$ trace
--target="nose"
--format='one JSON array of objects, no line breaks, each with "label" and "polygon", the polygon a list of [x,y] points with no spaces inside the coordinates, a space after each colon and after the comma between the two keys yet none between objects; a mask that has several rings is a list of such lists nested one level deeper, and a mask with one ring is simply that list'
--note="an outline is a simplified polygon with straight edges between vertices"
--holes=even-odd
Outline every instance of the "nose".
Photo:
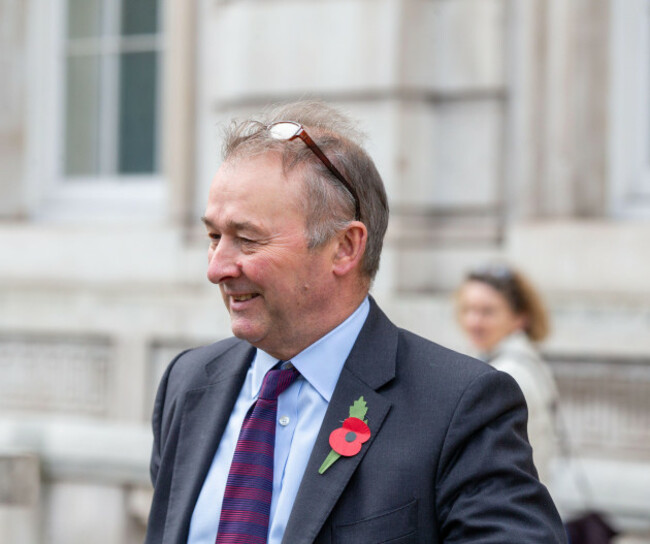
[{"label": "nose", "polygon": [[462,313],[461,320],[463,327],[467,330],[472,330],[481,327],[482,323],[482,317],[479,312],[478,312],[473,309],[467,309]]},{"label": "nose", "polygon": [[208,252],[208,264],[207,275],[208,279],[211,283],[218,284],[228,279],[238,277],[241,273],[240,264],[238,261],[238,253],[231,243],[223,236],[214,248],[211,247]]}]

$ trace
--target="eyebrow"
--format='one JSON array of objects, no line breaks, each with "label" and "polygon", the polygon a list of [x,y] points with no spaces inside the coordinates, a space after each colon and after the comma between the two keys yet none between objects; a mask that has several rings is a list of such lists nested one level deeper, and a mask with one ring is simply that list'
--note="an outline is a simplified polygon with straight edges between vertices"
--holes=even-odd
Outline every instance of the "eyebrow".
[{"label": "eyebrow", "polygon": [[[225,228],[239,232],[251,232],[257,234],[263,234],[262,229],[253,223],[249,221],[242,221],[240,222],[232,220],[228,220]],[[214,224],[214,223],[204,216],[202,216],[201,220],[205,225],[205,226],[214,230],[218,230]]]},{"label": "eyebrow", "polygon": [[205,226],[210,228],[214,228],[214,227],[213,223],[204,216],[201,216],[200,220]]}]

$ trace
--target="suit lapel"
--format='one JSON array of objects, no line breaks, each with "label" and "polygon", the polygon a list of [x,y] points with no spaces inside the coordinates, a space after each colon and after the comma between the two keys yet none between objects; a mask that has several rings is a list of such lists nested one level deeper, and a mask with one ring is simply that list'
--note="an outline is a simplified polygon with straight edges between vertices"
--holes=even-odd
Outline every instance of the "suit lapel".
[{"label": "suit lapel", "polygon": [[164,543],[174,544],[186,540],[193,509],[243,383],[255,350],[247,344],[241,343],[231,350],[209,363],[206,367],[208,382],[213,382],[205,387],[188,391],[184,397],[183,410],[171,486],[170,501],[164,536]]},{"label": "suit lapel", "polygon": [[[371,311],[339,378],[303,477],[282,541],[288,544],[308,544],[314,541],[358,466],[380,431],[391,404],[376,390],[389,381],[395,376],[397,341],[397,330],[371,299]],[[368,410],[366,417],[371,431],[371,438],[362,447],[360,453],[352,457],[341,457],[322,475],[318,474],[318,469],[330,451],[329,436],[333,430],[340,427],[343,420],[349,416],[349,408],[360,396],[364,397]]]}]

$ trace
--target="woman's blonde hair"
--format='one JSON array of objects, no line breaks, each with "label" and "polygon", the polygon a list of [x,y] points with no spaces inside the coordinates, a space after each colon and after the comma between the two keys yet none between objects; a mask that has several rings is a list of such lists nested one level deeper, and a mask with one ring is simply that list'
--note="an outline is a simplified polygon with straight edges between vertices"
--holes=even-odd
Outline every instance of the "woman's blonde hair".
[{"label": "woman's blonde hair", "polygon": [[545,339],[550,331],[550,323],[548,313],[540,295],[529,280],[520,272],[506,265],[490,265],[473,270],[466,275],[464,283],[471,281],[476,281],[484,283],[492,287],[504,297],[514,314],[525,316],[526,320],[524,331],[532,342],[539,342]]}]

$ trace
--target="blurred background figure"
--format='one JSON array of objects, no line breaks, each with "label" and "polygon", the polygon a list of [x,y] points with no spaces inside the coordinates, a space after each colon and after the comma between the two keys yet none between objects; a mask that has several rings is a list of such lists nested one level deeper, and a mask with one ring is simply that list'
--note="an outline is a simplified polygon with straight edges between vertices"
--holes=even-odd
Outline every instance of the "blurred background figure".
[{"label": "blurred background figure", "polygon": [[457,294],[458,315],[459,323],[473,345],[479,351],[479,357],[498,370],[508,373],[517,381],[525,397],[529,409],[528,432],[535,464],[542,482],[548,484],[550,480],[550,464],[555,454],[557,442],[555,414],[558,398],[558,391],[550,368],[541,358],[535,344],[545,339],[549,331],[549,318],[540,296],[529,281],[519,272],[505,265],[493,265],[477,269],[467,274]]}]

